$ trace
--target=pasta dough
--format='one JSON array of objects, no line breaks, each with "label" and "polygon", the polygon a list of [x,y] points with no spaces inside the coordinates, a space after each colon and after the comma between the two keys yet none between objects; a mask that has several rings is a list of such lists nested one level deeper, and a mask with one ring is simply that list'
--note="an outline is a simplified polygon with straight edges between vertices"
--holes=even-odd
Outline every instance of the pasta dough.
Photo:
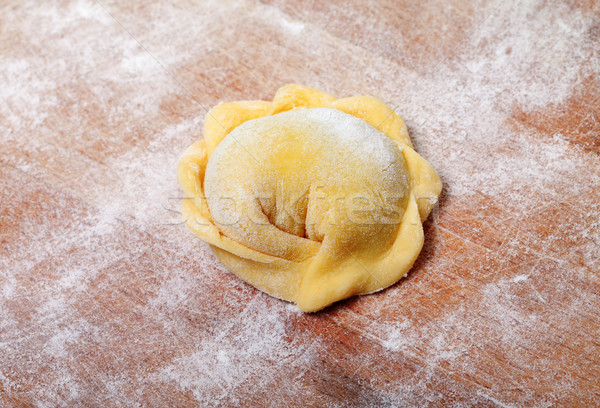
[{"label": "pasta dough", "polygon": [[280,89],[272,102],[250,101],[224,103],[212,109],[205,120],[204,138],[186,150],[179,162],[178,178],[187,196],[181,209],[187,226],[198,236],[210,244],[212,250],[228,269],[257,288],[276,297],[295,302],[302,311],[316,311],[348,296],[378,291],[394,283],[407,274],[424,244],[422,221],[428,216],[441,190],[441,182],[432,166],[414,151],[403,120],[380,100],[367,96],[338,99],[326,93],[291,83]]}]

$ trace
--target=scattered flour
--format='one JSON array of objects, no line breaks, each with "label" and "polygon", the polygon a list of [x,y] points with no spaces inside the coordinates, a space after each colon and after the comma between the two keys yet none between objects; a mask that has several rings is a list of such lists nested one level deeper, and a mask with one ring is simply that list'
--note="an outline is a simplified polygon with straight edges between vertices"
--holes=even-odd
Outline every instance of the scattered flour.
[{"label": "scattered flour", "polygon": [[[369,367],[379,363],[366,355],[338,357],[336,343],[324,341],[326,332],[345,326],[384,346],[390,357],[407,356],[423,366],[411,382],[392,379],[387,386],[349,377],[359,390],[384,389],[376,398],[384,406],[408,406],[418,394],[435,406],[435,377],[462,379],[491,405],[544,407],[559,404],[577,391],[583,404],[594,405],[597,385],[572,373],[597,373],[598,298],[595,294],[600,255],[600,224],[589,216],[599,214],[600,166],[597,156],[568,143],[564,134],[550,134],[517,122],[513,111],[534,112],[552,106],[563,106],[586,78],[600,78],[598,46],[588,35],[599,19],[558,2],[492,2],[485,6],[465,42],[424,76],[341,40],[309,23],[295,20],[274,7],[249,0],[233,4],[220,0],[178,8],[170,5],[141,6],[146,19],[116,3],[76,1],[66,7],[30,2],[3,8],[5,19],[16,24],[1,26],[3,38],[14,40],[12,51],[0,50],[0,147],[3,176],[0,237],[13,239],[0,244],[0,355],[0,387],[10,395],[25,395],[37,406],[67,406],[83,400],[92,405],[136,406],[143,397],[171,406],[211,399],[224,404],[242,403],[241,396],[252,399],[257,385],[274,386],[274,399],[333,393],[312,383],[325,362],[334,360],[330,378],[345,376],[342,360]],[[442,174],[449,200],[484,194],[513,217],[516,233],[507,237],[500,250],[528,258],[523,264],[492,266],[499,253],[479,257],[481,268],[471,272],[475,279],[459,276],[455,287],[429,291],[428,275],[450,273],[460,265],[437,263],[435,254],[417,276],[396,287],[317,316],[300,315],[293,307],[255,292],[229,274],[179,223],[180,192],[174,174],[179,153],[200,135],[206,107],[193,102],[194,94],[208,88],[216,94],[202,101],[247,97],[240,88],[273,89],[291,80],[345,94],[372,93],[393,104],[406,120],[418,150]],[[560,261],[561,242],[545,236],[548,245],[532,250],[518,222],[560,202],[571,209],[567,236],[582,257]],[[253,24],[273,36],[273,41],[256,44],[239,37],[239,27]],[[455,256],[464,258],[478,243],[466,240]],[[24,214],[17,210],[37,196],[46,198]],[[314,401],[321,406],[345,406],[333,397]],[[265,51],[283,57],[262,63],[258,57]],[[136,39],[132,38],[105,10],[110,10]],[[537,377],[530,381],[522,372],[535,368]],[[183,100],[173,113],[164,106]],[[551,392],[541,392],[537,384],[549,384]],[[244,76],[252,86],[235,85]],[[16,185],[31,174],[27,187]],[[164,388],[179,394],[170,400]],[[435,216],[445,219],[443,206]],[[569,346],[582,356],[578,362]],[[304,330],[292,329],[298,321]]]},{"label": "scattered flour", "polygon": [[513,278],[513,282],[517,283],[526,281],[528,279],[528,275],[519,275]]}]

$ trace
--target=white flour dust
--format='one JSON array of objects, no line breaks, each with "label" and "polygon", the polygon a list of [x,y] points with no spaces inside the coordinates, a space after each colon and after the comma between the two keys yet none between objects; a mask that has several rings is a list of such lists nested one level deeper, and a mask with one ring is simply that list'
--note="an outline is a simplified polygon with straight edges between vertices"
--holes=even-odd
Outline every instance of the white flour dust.
[{"label": "white flour dust", "polygon": [[[68,406],[83,401],[89,405],[135,406],[142,399],[165,407],[212,401],[224,404],[314,398],[308,402],[321,406],[349,406],[343,397],[366,395],[382,406],[434,405],[447,394],[457,396],[455,406],[551,406],[578,397],[590,406],[597,402],[595,357],[600,330],[597,317],[600,246],[600,164],[596,154],[570,142],[567,134],[547,132],[519,121],[515,112],[543,112],[547,109],[569,109],[568,102],[589,78],[600,78],[600,55],[590,32],[599,24],[597,10],[584,12],[559,2],[491,2],[478,10],[465,40],[445,59],[423,68],[428,76],[331,34],[328,29],[281,12],[277,7],[252,0],[233,3],[223,0],[183,5],[162,4],[131,6],[108,2],[79,1],[66,4],[23,2],[2,9],[8,23],[0,26],[8,48],[0,49],[1,216],[0,229],[0,389],[36,406]],[[457,201],[473,220],[492,215],[509,223],[503,240],[492,250],[465,232],[441,231],[458,241],[452,263],[434,248],[417,275],[385,292],[355,300],[318,316],[299,314],[293,307],[258,293],[230,275],[182,225],[178,213],[181,195],[175,176],[178,155],[201,134],[204,113],[220,100],[272,97],[271,91],[288,82],[299,82],[345,96],[372,94],[391,104],[405,118],[418,151],[433,164],[443,178],[447,200],[434,214],[436,222],[448,221]],[[340,350],[342,342],[327,336],[342,327],[365,338],[386,358]],[[407,358],[421,368],[408,378],[375,376],[381,361]],[[484,196],[500,209],[500,215],[469,207],[469,199]],[[318,383],[319,379],[340,380],[334,387]],[[437,273],[444,285],[431,290]],[[272,387],[272,394],[260,393],[259,386]]]}]

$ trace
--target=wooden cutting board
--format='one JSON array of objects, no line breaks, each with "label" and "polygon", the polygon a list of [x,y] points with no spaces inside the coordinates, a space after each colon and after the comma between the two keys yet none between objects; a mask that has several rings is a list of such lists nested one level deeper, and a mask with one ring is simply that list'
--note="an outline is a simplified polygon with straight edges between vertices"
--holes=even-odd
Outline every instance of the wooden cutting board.
[{"label": "wooden cutting board", "polygon": [[[600,406],[600,3],[593,1],[426,1],[336,2],[276,0],[139,2],[93,1],[9,2],[1,5],[0,44],[0,405],[45,407],[302,406]],[[293,306],[260,293],[227,272],[204,245],[182,226],[177,212],[183,196],[175,179],[177,156],[200,136],[205,113],[220,101],[271,98],[278,87],[294,81],[344,97],[369,93],[384,100],[404,116],[417,150],[439,170],[445,191],[426,225],[426,245],[408,278],[381,293],[347,300],[316,314],[302,314]]]}]

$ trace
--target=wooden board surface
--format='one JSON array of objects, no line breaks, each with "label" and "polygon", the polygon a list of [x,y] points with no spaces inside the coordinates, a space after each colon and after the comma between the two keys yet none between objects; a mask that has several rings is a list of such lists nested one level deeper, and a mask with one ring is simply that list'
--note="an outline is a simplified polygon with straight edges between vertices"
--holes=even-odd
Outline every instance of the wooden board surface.
[{"label": "wooden board surface", "polygon": [[[400,1],[360,2],[270,0],[141,2],[81,1],[2,2],[0,30],[0,406],[61,406],[146,407],[185,406],[484,406],[497,407],[600,406],[600,4],[596,1]],[[219,101],[271,98],[278,87],[291,81],[319,88],[341,97],[368,94],[380,97],[404,116],[418,151],[435,166],[444,182],[444,194],[426,225],[426,245],[408,278],[378,294],[351,299],[309,316],[238,281],[179,221],[181,193],[175,178],[176,161],[184,148],[200,137],[204,114]]]}]

